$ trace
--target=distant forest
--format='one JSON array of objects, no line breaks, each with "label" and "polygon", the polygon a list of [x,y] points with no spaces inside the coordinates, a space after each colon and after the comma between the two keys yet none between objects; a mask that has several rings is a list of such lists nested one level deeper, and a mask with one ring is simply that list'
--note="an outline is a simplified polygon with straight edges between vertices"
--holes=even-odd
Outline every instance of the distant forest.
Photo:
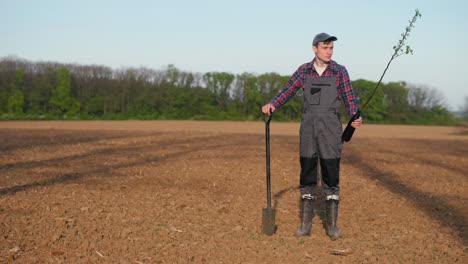
[{"label": "distant forest", "polygon": [[[283,76],[276,73],[266,73],[259,75],[250,73],[234,74],[226,72],[193,73],[184,71],[170,65],[161,70],[157,70],[143,67],[114,69],[99,65],[66,64],[55,62],[34,62],[16,57],[2,57],[0,61],[0,120],[52,120],[57,119],[86,120],[95,119],[114,120],[137,119],[158,120],[162,119],[183,120],[260,120],[262,116],[260,107],[270,101],[285,84],[291,76]],[[438,125],[454,125],[460,120],[444,106],[441,94],[436,90],[421,86],[410,85],[405,82],[392,82],[382,84],[365,110],[362,115],[367,123],[413,124]],[[302,104],[302,97],[300,93],[275,113],[275,120],[286,121],[297,121],[301,120]],[[361,105],[368,97],[375,86],[377,82],[361,79],[351,81]],[[341,108],[343,122],[349,118]]]}]

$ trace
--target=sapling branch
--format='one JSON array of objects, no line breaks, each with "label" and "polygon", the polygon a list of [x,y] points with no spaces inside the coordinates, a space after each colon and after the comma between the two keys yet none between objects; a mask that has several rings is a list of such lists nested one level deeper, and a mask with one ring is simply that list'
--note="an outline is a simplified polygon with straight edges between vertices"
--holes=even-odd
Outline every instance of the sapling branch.
[{"label": "sapling branch", "polygon": [[422,16],[418,9],[416,9],[415,14],[411,20],[409,20],[409,25],[405,28],[405,32],[401,34],[402,38],[399,40],[397,45],[393,46],[394,53],[393,53],[384,70],[376,86],[367,100],[357,112],[352,116],[345,129],[342,135],[342,141],[347,142],[352,138],[355,128],[351,125],[353,121],[359,118],[361,112],[368,104],[373,97],[375,93],[383,79],[392,61],[396,58],[404,54],[413,54],[413,50],[405,42],[409,36],[412,29],[417,19]]}]

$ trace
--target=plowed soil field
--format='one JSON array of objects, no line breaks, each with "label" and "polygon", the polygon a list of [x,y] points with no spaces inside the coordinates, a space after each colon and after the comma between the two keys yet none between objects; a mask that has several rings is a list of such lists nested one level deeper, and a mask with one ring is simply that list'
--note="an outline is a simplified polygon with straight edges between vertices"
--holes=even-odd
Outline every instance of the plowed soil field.
[{"label": "plowed soil field", "polygon": [[344,148],[341,170],[341,199],[338,224],[344,236],[342,240],[332,241],[327,237],[323,226],[324,212],[323,195],[318,199],[311,237],[292,237],[300,224],[298,207],[299,153],[298,123],[278,123],[273,120],[271,127],[271,161],[273,206],[276,210],[277,233],[270,237],[261,233],[262,209],[266,207],[264,122],[144,121],[112,121],[0,122],[0,263],[468,263],[468,136],[461,136],[455,127],[364,125]]}]

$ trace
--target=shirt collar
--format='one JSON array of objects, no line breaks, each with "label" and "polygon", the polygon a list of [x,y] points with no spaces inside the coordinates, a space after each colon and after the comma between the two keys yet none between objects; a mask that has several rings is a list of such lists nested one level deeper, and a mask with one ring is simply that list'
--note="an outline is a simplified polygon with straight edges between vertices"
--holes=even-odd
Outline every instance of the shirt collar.
[{"label": "shirt collar", "polygon": [[[338,64],[335,61],[331,60],[328,66],[331,71],[338,72],[339,70]],[[313,70],[316,70],[314,64],[315,58],[310,62],[308,63],[307,67]]]}]

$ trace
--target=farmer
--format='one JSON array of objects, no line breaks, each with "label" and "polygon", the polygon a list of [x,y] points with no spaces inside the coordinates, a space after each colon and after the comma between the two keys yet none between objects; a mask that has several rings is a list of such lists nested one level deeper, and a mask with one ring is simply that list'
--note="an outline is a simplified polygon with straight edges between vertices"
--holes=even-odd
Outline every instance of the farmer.
[{"label": "farmer", "polygon": [[[353,116],[358,110],[357,101],[354,94],[346,68],[331,59],[334,50],[334,42],[338,39],[323,32],[315,36],[312,43],[312,47],[315,57],[312,61],[301,65],[293,74],[290,79],[271,102],[262,107],[262,112],[268,115],[283,105],[301,89],[304,96],[304,103],[302,119],[300,130],[300,161],[301,167],[300,178],[301,210],[302,219],[299,229],[294,235],[299,236],[309,235],[312,227],[313,209],[313,204],[317,197],[317,174],[318,160],[320,163],[323,187],[326,195],[327,235],[334,240],[342,237],[337,226],[338,207],[340,195],[339,178],[340,161],[343,144],[341,140],[342,126],[339,115],[340,101],[343,102],[348,114]],[[351,124],[355,128],[360,127],[363,119],[359,118]]]}]

